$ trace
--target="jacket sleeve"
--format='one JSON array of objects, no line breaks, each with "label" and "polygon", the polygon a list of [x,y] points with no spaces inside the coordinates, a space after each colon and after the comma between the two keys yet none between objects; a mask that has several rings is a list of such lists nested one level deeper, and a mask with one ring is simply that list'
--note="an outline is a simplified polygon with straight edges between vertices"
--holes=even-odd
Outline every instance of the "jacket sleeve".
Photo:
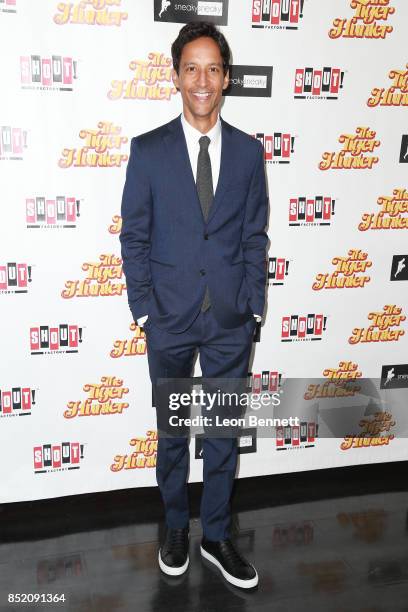
[{"label": "jacket sleeve", "polygon": [[122,225],[120,236],[122,264],[126,280],[129,307],[132,313],[134,321],[148,313],[149,301],[153,290],[149,260],[152,211],[152,194],[148,174],[145,167],[143,158],[137,138],[132,138],[121,207]]},{"label": "jacket sleeve", "polygon": [[263,148],[260,142],[259,147],[248,193],[242,235],[242,244],[245,268],[245,278],[249,291],[250,298],[249,303],[252,312],[262,316],[265,304],[265,295],[267,268],[267,262],[266,249],[268,241],[268,236],[265,229],[267,225],[268,203],[265,172]]}]

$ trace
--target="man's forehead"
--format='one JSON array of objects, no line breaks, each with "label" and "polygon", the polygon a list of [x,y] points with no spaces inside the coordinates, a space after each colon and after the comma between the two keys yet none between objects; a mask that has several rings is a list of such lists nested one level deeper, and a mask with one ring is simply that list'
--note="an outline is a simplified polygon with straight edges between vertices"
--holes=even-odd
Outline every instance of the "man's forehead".
[{"label": "man's forehead", "polygon": [[222,65],[222,61],[221,57],[218,57],[214,56],[214,58],[202,57],[194,55],[195,56],[188,56],[183,54],[181,59],[181,63],[187,64],[196,63],[201,63],[205,62],[208,64],[212,64],[210,65],[217,64]]}]

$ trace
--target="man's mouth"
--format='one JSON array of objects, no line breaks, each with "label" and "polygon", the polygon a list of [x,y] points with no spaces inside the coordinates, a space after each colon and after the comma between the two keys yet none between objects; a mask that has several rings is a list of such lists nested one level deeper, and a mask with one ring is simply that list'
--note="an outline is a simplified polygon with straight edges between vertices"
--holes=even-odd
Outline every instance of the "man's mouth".
[{"label": "man's mouth", "polygon": [[197,99],[201,101],[205,101],[209,99],[211,97],[212,93],[213,92],[193,92],[193,96]]}]

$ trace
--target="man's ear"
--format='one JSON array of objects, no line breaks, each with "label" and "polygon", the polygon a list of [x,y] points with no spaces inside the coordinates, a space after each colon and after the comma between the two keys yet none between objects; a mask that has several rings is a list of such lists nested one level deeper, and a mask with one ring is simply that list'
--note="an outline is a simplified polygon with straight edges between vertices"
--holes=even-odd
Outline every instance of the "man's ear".
[{"label": "man's ear", "polygon": [[228,70],[224,77],[223,86],[223,90],[227,88],[229,85],[229,70]]},{"label": "man's ear", "polygon": [[175,69],[173,67],[172,72],[172,79],[175,87],[179,90],[179,78],[177,73]]}]

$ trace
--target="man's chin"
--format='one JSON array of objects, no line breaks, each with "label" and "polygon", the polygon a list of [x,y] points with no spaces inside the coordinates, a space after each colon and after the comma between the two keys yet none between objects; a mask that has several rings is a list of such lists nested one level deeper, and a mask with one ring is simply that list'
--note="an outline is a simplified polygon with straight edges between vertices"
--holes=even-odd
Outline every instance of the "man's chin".
[{"label": "man's chin", "polygon": [[193,117],[194,117],[202,119],[208,117],[210,117],[215,111],[216,113],[216,108],[213,107],[209,108],[197,107],[199,108],[190,108],[190,111]]}]

